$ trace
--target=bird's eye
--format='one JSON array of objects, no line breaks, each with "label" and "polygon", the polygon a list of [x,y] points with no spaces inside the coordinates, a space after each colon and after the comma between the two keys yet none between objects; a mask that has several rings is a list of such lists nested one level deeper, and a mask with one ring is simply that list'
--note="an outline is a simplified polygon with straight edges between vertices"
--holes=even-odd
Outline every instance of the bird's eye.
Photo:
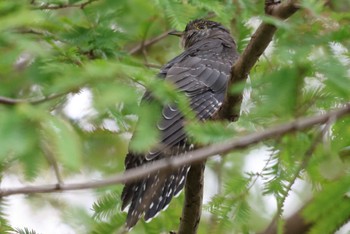
[{"label": "bird's eye", "polygon": [[206,28],[205,25],[201,24],[196,24],[195,27],[197,30],[201,30]]}]

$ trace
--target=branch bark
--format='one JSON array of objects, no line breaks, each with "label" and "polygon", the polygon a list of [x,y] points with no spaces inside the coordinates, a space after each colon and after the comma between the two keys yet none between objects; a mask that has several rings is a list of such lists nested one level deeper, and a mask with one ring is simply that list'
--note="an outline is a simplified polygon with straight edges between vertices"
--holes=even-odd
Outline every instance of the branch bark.
[{"label": "branch bark", "polygon": [[202,163],[192,165],[187,177],[186,185],[185,190],[185,199],[183,209],[182,216],[179,229],[178,234],[193,234],[197,233],[198,226],[200,219],[201,215],[203,195],[204,177],[205,162],[200,162]]},{"label": "branch bark", "polygon": [[221,143],[214,144],[182,155],[161,160],[139,167],[128,170],[124,173],[121,173],[111,177],[101,180],[78,183],[62,184],[63,185],[52,184],[33,186],[26,186],[18,188],[4,188],[0,189],[0,197],[8,196],[16,194],[52,193],[73,190],[89,189],[102,187],[136,181],[137,180],[151,173],[155,173],[158,171],[165,171],[174,170],[184,165],[199,163],[208,158],[215,155],[228,153],[236,149],[240,149],[245,148],[253,144],[270,139],[277,138],[292,132],[304,130],[314,126],[326,123],[331,119],[332,121],[338,119],[343,116],[350,114],[350,103],[344,104],[344,105],[344,106],[324,114],[300,118],[290,122],[270,128],[260,132],[253,133],[237,138],[233,138]]}]

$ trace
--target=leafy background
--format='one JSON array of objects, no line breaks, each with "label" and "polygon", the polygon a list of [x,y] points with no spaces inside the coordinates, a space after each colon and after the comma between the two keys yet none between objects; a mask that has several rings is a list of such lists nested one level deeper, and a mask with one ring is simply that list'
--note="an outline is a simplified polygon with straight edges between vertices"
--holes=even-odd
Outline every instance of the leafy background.
[{"label": "leafy background", "polygon": [[[250,81],[244,86],[232,87],[232,92],[241,92],[245,86],[245,96],[239,121],[235,123],[217,122],[189,125],[188,130],[197,142],[207,144],[258,131],[295,118],[322,113],[349,101],[350,93],[349,88],[350,4],[346,1],[300,1],[302,10],[286,22],[279,22],[263,15],[263,1],[155,0],[101,0],[92,2],[84,7],[66,7],[58,9],[46,9],[50,7],[85,3],[78,0],[17,0],[13,1],[0,1],[0,95],[17,99],[34,100],[48,98],[43,102],[36,104],[0,105],[0,175],[1,187],[25,184],[55,183],[56,179],[53,169],[56,165],[64,182],[99,179],[123,171],[123,163],[129,139],[139,115],[145,116],[139,125],[142,129],[131,146],[137,150],[145,150],[156,141],[157,134],[151,126],[157,119],[160,104],[184,100],[172,88],[156,80],[157,68],[181,52],[178,38],[168,37],[136,53],[129,53],[138,45],[171,29],[183,30],[188,21],[210,15],[230,29],[242,53],[254,29],[261,20],[274,23],[278,30],[273,42],[250,74]],[[207,162],[206,192],[216,190],[214,196],[207,198],[198,233],[249,233],[263,230],[274,216],[286,216],[311,198],[313,199],[304,212],[305,218],[315,223],[311,233],[332,233],[350,219],[349,195],[350,183],[349,170],[350,118],[347,117],[323,127],[287,135],[275,140],[266,141],[244,150],[231,153],[224,158],[215,158]],[[120,212],[121,185],[94,190],[40,195],[5,197],[0,199],[0,233],[42,233],[46,230],[31,230],[39,227],[15,226],[13,212],[23,212],[29,207],[32,213],[40,212],[46,207],[51,207],[48,217],[55,216],[62,233],[113,233],[120,229],[125,220],[125,213]],[[140,222],[133,233],[159,233],[177,229],[181,212],[183,196],[173,200],[169,208],[150,223]],[[138,106],[145,87],[153,92],[158,101],[155,105]],[[24,200],[14,210],[16,199]],[[346,234],[350,229],[345,227],[341,231]]]}]

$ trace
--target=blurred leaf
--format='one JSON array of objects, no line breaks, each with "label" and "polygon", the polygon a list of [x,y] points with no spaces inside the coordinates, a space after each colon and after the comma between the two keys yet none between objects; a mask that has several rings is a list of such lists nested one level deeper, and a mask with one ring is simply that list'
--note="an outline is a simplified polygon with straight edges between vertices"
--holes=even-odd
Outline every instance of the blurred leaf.
[{"label": "blurred leaf", "polygon": [[[160,135],[155,128],[161,114],[161,106],[175,103],[185,117],[188,132],[194,143],[209,144],[240,136],[244,132],[258,132],[285,121],[326,112],[349,101],[349,76],[350,18],[348,0],[322,2],[314,0],[301,0],[301,10],[286,22],[264,16],[264,1],[158,0],[103,0],[93,2],[82,9],[78,7],[44,10],[36,9],[43,5],[82,4],[87,0],[17,0],[13,1],[0,1],[0,96],[21,99],[38,98],[61,93],[74,94],[83,89],[90,90],[94,113],[75,119],[66,109],[68,103],[78,113],[85,100],[74,105],[77,95],[68,95],[38,104],[0,105],[0,178],[17,178],[25,183],[36,178],[41,180],[54,175],[46,157],[52,157],[64,166],[63,176],[79,177],[87,173],[93,177],[102,177],[124,171],[124,159],[131,136],[130,148],[138,152],[146,151],[155,146]],[[306,167],[299,176],[295,173],[314,139],[315,129],[306,130],[261,143],[248,149],[231,152],[224,158],[208,160],[208,179],[218,185],[218,192],[205,207],[210,211],[210,217],[204,215],[198,229],[198,234],[211,233],[223,234],[260,232],[272,219],[271,194],[282,209],[295,175],[311,188],[315,198],[306,215],[314,224],[314,233],[334,232],[349,215],[348,199],[343,195],[348,193],[348,153],[350,134],[348,117],[333,121],[332,128],[315,149]],[[260,21],[274,24],[278,28],[271,44],[250,73],[250,84],[236,84],[229,91],[239,95],[246,88],[240,118],[236,123],[212,121],[197,123],[188,103],[188,98],[158,76],[159,69],[149,68],[143,64],[163,65],[182,52],[178,38],[166,37],[134,54],[128,52],[171,29],[184,30],[189,20],[208,17],[225,25],[234,36],[239,52],[243,52]],[[86,209],[74,204],[70,206],[57,202],[54,206],[62,224],[68,225],[78,233],[115,233],[124,226],[126,214],[119,211],[119,193],[104,187],[100,198],[94,205],[96,220]],[[178,228],[183,201],[182,195],[170,203],[169,208],[150,223],[140,221],[133,233],[165,233]],[[10,230],[11,217],[0,202],[0,233]],[[154,99],[154,103],[139,103],[146,89]],[[266,164],[257,159],[266,154],[270,156]],[[301,200],[308,198],[304,190],[297,193]],[[40,196],[40,204],[51,196]]]},{"label": "blurred leaf", "polygon": [[345,67],[341,65],[340,61],[330,56],[327,56],[327,60],[323,59],[317,63],[316,64],[318,70],[327,78],[325,83],[326,83],[329,90],[339,96],[347,100],[349,99],[350,95],[349,89],[346,88],[350,86],[350,80],[348,74],[348,68]]},{"label": "blurred leaf", "polygon": [[[7,216],[8,215],[4,212],[5,208],[7,208],[8,204],[6,200],[6,198],[1,198],[0,201],[0,232],[7,233],[8,233],[13,230],[10,225]],[[0,168],[0,174],[2,171],[0,166]],[[0,178],[1,180],[1,176]]]},{"label": "blurred leaf", "polygon": [[139,118],[136,129],[131,140],[130,145],[131,149],[136,152],[146,152],[151,149],[151,147],[155,145],[158,141],[159,137],[159,133],[156,127],[156,125],[159,119],[161,114],[160,109],[158,105],[154,104],[143,103],[139,110],[138,115],[139,113]]},{"label": "blurred leaf", "polygon": [[207,144],[211,143],[220,142],[231,138],[235,135],[235,131],[228,126],[228,123],[212,122],[206,122],[204,123],[192,123],[186,126],[186,129],[189,135],[194,138],[196,143],[197,142],[203,144]]},{"label": "blurred leaf", "polygon": [[80,140],[78,136],[70,124],[64,120],[60,118],[51,118],[46,120],[46,121],[43,125],[43,130],[45,141],[49,144],[50,150],[56,156],[58,160],[62,162],[62,164],[70,169],[74,170],[78,170],[81,166],[82,162],[82,148]]},{"label": "blurred leaf", "polygon": [[11,155],[16,157],[25,155],[29,151],[34,147],[36,147],[37,141],[36,133],[35,124],[31,123],[28,119],[23,116],[18,114],[17,110],[11,109],[13,110],[6,110],[2,111],[0,121],[0,160],[3,160],[7,157]]},{"label": "blurred leaf", "polygon": [[195,15],[193,14],[197,11],[194,7],[189,4],[181,4],[180,2],[173,0],[168,0],[164,1],[154,0],[155,3],[160,6],[161,9],[164,14],[169,20],[172,26],[176,29],[180,30],[184,30],[185,27],[187,23],[191,20],[192,20],[190,16]]},{"label": "blurred leaf", "polygon": [[103,220],[108,219],[118,212],[120,208],[119,201],[120,197],[120,193],[114,192],[110,192],[112,193],[108,193],[101,197],[98,201],[94,203],[92,208],[94,211],[94,218],[98,220]]},{"label": "blurred leaf", "polygon": [[266,15],[265,16],[261,16],[261,20],[265,23],[273,25],[277,27],[278,28],[279,28],[287,30],[291,29],[290,25],[286,22],[279,19],[278,18]]},{"label": "blurred leaf", "polygon": [[31,229],[27,228],[22,228],[24,229],[15,229],[15,233],[18,234],[38,234],[37,232]]},{"label": "blurred leaf", "polygon": [[332,233],[338,229],[340,224],[341,225],[347,221],[350,215],[350,204],[349,199],[346,195],[349,191],[350,185],[350,181],[347,175],[338,181],[327,184],[324,188],[313,200],[306,208],[304,212],[303,212],[306,219],[310,221],[317,222],[312,228],[310,233],[314,234],[322,232],[325,233]]},{"label": "blurred leaf", "polygon": [[301,75],[302,75],[296,67],[284,67],[276,71],[275,71],[267,76],[265,85],[266,85],[262,91],[264,96],[262,97],[265,103],[268,103],[268,105],[260,106],[262,112],[270,114],[274,114],[280,116],[292,115],[296,110],[297,102],[299,98],[302,79]]}]

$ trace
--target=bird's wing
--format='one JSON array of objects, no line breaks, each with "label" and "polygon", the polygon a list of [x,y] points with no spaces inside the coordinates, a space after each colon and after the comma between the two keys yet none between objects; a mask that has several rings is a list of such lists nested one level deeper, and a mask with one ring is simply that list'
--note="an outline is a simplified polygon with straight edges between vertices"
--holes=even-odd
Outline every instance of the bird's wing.
[{"label": "bird's wing", "polygon": [[[202,45],[203,51],[195,50],[187,52],[187,56],[183,56],[181,60],[174,63],[168,68],[164,79],[174,84],[180,92],[184,92],[189,99],[190,105],[199,120],[203,120],[210,119],[219,109],[222,104],[224,97],[232,63],[225,63],[223,59],[215,56],[220,54],[225,46],[218,42],[215,47],[211,44],[209,49]],[[165,147],[169,148],[184,140],[186,136],[183,126],[184,119],[182,114],[175,105],[168,105],[163,107],[161,118],[157,126],[161,136],[159,149],[146,155],[147,160],[151,160],[158,156],[163,151]],[[216,51],[210,51],[215,49]]]}]

